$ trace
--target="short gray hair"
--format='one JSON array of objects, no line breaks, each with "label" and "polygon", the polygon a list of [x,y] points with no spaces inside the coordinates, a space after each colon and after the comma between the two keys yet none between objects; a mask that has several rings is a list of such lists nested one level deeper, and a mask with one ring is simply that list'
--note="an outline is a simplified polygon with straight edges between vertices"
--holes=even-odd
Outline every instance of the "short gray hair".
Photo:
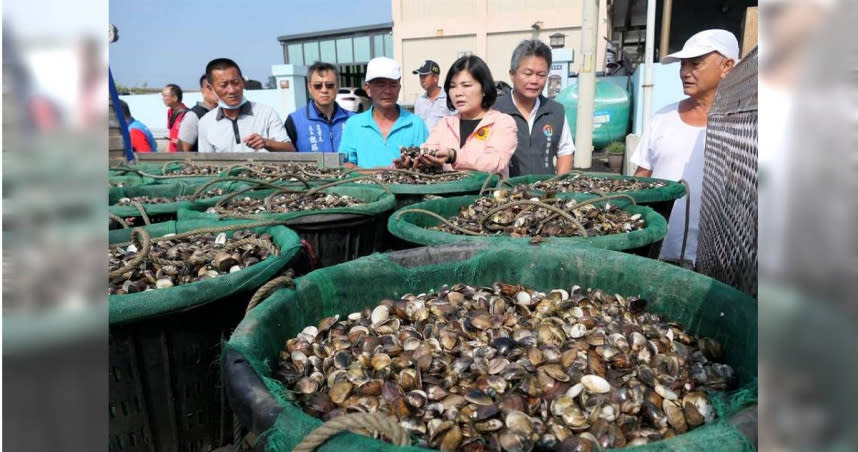
[{"label": "short gray hair", "polygon": [[516,72],[520,65],[522,60],[526,58],[535,56],[545,59],[550,69],[552,62],[552,55],[550,47],[541,41],[536,39],[535,39],[521,41],[513,52],[510,65],[511,72]]}]

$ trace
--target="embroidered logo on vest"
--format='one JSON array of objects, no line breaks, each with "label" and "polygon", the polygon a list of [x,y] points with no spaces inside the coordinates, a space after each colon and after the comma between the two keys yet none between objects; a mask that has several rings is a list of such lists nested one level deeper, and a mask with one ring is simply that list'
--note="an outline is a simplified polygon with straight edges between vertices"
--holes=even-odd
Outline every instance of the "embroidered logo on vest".
[{"label": "embroidered logo on vest", "polygon": [[551,124],[547,124],[543,126],[543,131],[544,135],[550,139],[551,136],[552,138],[553,132],[553,128]]}]

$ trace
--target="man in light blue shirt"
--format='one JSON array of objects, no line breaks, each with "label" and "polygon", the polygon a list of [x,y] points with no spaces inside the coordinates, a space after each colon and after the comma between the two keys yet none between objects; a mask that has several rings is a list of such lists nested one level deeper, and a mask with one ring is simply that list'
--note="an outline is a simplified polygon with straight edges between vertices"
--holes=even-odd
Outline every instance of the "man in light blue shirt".
[{"label": "man in light blue shirt", "polygon": [[428,137],[428,131],[422,119],[399,106],[397,102],[401,88],[401,67],[395,60],[385,57],[377,57],[368,62],[364,88],[369,94],[373,104],[370,110],[353,116],[346,122],[338,152],[345,154],[345,167],[391,167],[394,160],[400,158],[400,147],[418,146],[424,143]]},{"label": "man in light blue shirt", "polygon": [[446,94],[439,85],[440,73],[440,66],[434,61],[430,60],[426,60],[422,66],[411,73],[419,75],[421,87],[425,90],[425,93],[416,99],[414,107],[415,114],[423,119],[430,131],[432,130],[439,120],[446,116],[456,114],[456,110],[449,110],[447,107],[447,98]]}]

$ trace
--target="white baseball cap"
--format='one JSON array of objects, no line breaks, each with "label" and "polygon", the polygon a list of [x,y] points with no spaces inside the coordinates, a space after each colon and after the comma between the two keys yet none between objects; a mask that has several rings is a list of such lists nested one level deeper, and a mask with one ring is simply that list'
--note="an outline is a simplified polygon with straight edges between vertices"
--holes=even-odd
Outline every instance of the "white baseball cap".
[{"label": "white baseball cap", "polygon": [[688,58],[692,58],[707,54],[713,51],[717,51],[723,56],[738,62],[739,58],[739,46],[736,38],[731,32],[721,29],[711,29],[697,33],[688,39],[681,50],[663,57],[660,62],[663,64],[670,64]]},{"label": "white baseball cap", "polygon": [[394,60],[387,57],[377,57],[369,61],[367,65],[366,82],[369,82],[375,79],[380,78],[395,80],[401,79],[401,66]]}]

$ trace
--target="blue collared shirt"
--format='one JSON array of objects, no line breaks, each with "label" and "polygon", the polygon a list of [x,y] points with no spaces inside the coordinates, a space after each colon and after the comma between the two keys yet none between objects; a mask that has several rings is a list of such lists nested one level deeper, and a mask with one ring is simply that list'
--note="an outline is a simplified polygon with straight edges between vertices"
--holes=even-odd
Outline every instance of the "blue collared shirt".
[{"label": "blue collared shirt", "polygon": [[365,112],[353,116],[346,122],[339,149],[340,153],[345,154],[345,161],[364,168],[383,166],[391,166],[394,160],[400,157],[400,146],[418,146],[424,143],[428,137],[428,131],[422,119],[399,106],[400,114],[387,136],[383,138],[380,129],[372,117],[373,108]]}]

